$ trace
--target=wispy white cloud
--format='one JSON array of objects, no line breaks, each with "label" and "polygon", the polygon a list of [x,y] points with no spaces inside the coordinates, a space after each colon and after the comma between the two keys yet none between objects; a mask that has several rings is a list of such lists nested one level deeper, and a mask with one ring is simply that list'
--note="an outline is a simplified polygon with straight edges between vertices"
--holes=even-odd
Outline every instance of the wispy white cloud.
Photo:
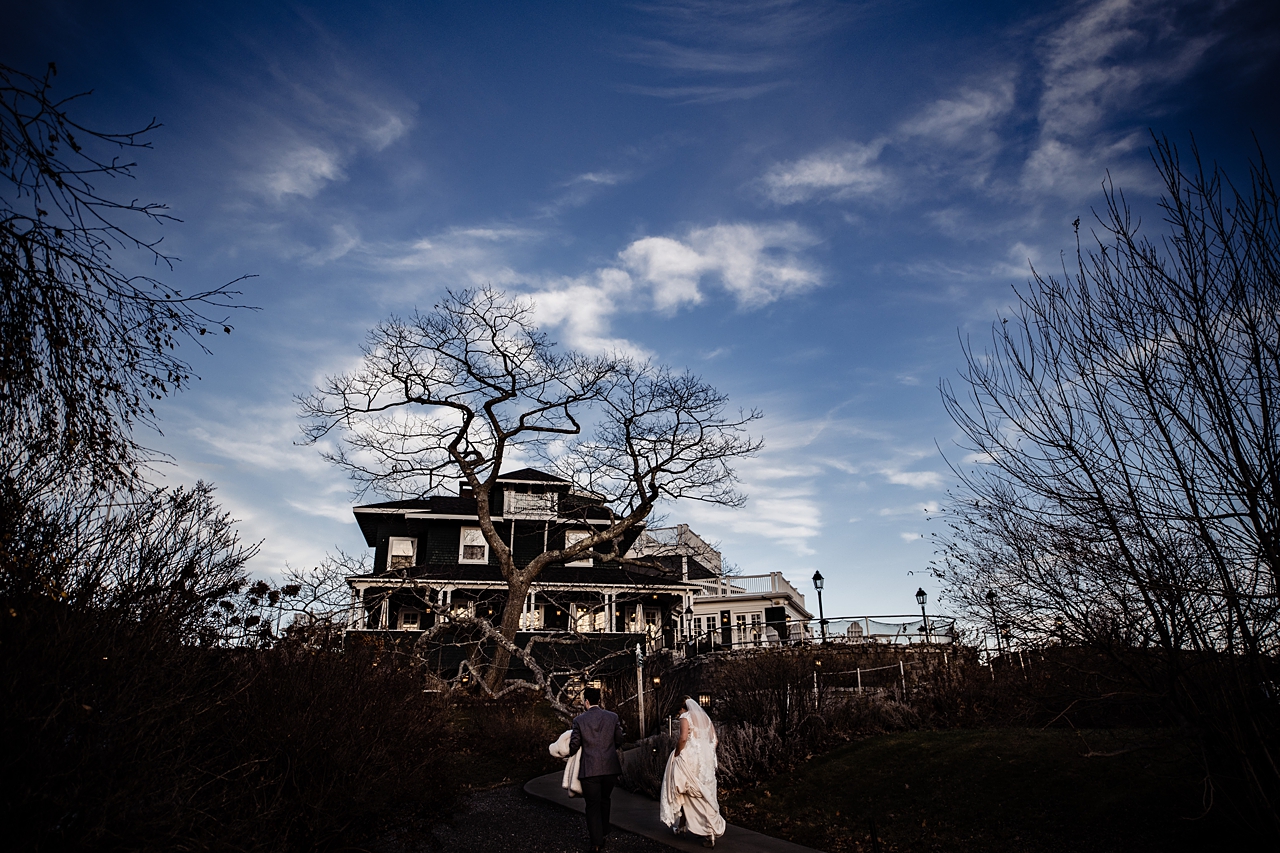
[{"label": "wispy white cloud", "polygon": [[606,268],[576,279],[566,279],[533,291],[532,295],[537,319],[541,325],[561,329],[565,345],[590,353],[617,352],[643,358],[651,355],[640,346],[622,337],[611,335],[612,318],[629,305],[635,283],[625,271],[614,268]]},{"label": "wispy white cloud", "polygon": [[787,84],[781,81],[775,81],[749,85],[672,85],[668,86],[621,84],[617,87],[619,91],[679,101],[686,104],[704,104],[719,103],[737,100],[748,100],[778,89]]},{"label": "wispy white cloud", "polygon": [[521,271],[514,249],[541,241],[548,235],[535,229],[507,225],[455,228],[405,243],[371,245],[352,238],[335,242],[334,253],[361,254],[378,268],[408,276],[422,272],[432,272],[434,285],[472,286],[494,284],[532,297],[540,323],[559,330],[565,343],[588,352],[617,350],[644,356],[646,350],[611,331],[611,323],[618,314],[654,311],[667,314],[701,303],[710,289],[726,293],[741,309],[750,310],[821,285],[822,271],[802,254],[818,240],[794,222],[773,223],[731,223],[691,229],[678,236],[646,236],[633,241],[616,254],[616,262],[577,276],[550,277]]},{"label": "wispy white cloud", "polygon": [[536,229],[506,224],[491,224],[479,226],[456,227],[403,243],[363,244],[358,249],[376,268],[399,274],[432,273],[438,285],[475,286],[488,283],[503,287],[517,286],[528,279],[513,269],[513,253],[518,248],[539,242],[547,235]]},{"label": "wispy white cloud", "polygon": [[765,195],[777,204],[790,204],[815,198],[844,199],[871,195],[883,189],[889,182],[889,174],[876,162],[887,140],[878,140],[867,144],[849,143],[838,148],[815,153],[792,162],[776,164],[767,171],[761,180]]},{"label": "wispy white cloud", "polygon": [[[1149,171],[1136,167],[1135,153],[1145,148],[1148,121],[1169,108],[1170,92],[1204,63],[1209,52],[1225,35],[1214,25],[1227,5],[1160,0],[1101,0],[1079,4],[1071,15],[1038,38],[1032,59],[960,84],[954,91],[926,102],[895,127],[869,141],[848,141],[766,167],[758,182],[766,198],[777,205],[819,201],[859,202],[943,199],[958,188],[972,188],[1005,201],[1033,202],[1048,193],[1074,200],[1096,192],[1106,171],[1129,189],[1148,189]],[[964,214],[956,221],[954,206],[929,216],[941,230],[963,231]],[[1025,124],[1034,125],[1028,139]],[[1025,30],[1009,37],[1025,38]]]},{"label": "wispy white cloud", "polygon": [[784,476],[778,459],[770,459],[776,453],[766,450],[760,459],[744,461],[739,467],[742,488],[751,497],[743,508],[731,510],[695,503],[680,507],[681,519],[687,518],[693,526],[741,536],[758,537],[774,542],[802,556],[814,553],[813,543],[821,535],[823,517],[812,472],[802,467]]},{"label": "wispy white cloud", "polygon": [[314,199],[328,185],[345,180],[350,162],[381,152],[411,132],[414,107],[406,102],[397,102],[383,93],[385,86],[343,70],[338,73],[298,67],[285,68],[277,62],[267,83],[253,81],[256,88],[252,109],[243,118],[243,127],[235,133],[241,186],[274,202],[287,202],[291,197]]},{"label": "wispy white cloud", "polygon": [[[1051,190],[1069,196],[1095,192],[1107,166],[1115,172],[1119,156],[1143,145],[1142,133],[1131,125],[1112,129],[1116,117],[1140,110],[1148,115],[1162,111],[1159,100],[1200,65],[1209,49],[1224,36],[1212,27],[1212,20],[1222,9],[1208,9],[1209,20],[1186,12],[1193,4],[1151,0],[1103,0],[1080,6],[1078,13],[1041,39],[1043,62],[1040,82],[1042,89],[1038,109],[1039,137],[1024,166],[1021,183],[1029,190]],[[1141,178],[1136,174],[1125,178],[1130,187]]]},{"label": "wispy white cloud", "polygon": [[815,244],[818,240],[794,222],[763,225],[736,223],[691,229],[684,238],[650,237],[635,241],[620,253],[620,260],[636,279],[652,288],[654,308],[668,310],[702,301],[700,283],[705,279],[714,279],[744,307],[756,307],[817,286],[821,280],[819,271],[799,257],[798,252]]},{"label": "wispy white cloud", "polygon": [[1009,112],[1013,104],[1014,88],[1012,79],[1001,78],[985,86],[967,86],[953,95],[935,100],[899,126],[897,134],[900,138],[923,137],[953,145],[994,142],[993,126]]},{"label": "wispy white cloud", "polygon": [[944,481],[940,473],[933,471],[905,471],[889,468],[879,471],[890,484],[903,485],[918,489],[935,489],[942,488]]},{"label": "wispy white cloud", "polygon": [[752,99],[790,84],[785,74],[803,53],[803,46],[830,35],[849,17],[847,6],[836,3],[795,0],[695,0],[691,2],[652,2],[639,7],[654,35],[632,35],[619,50],[620,57],[655,71],[668,80],[617,86],[623,91],[695,104]]},{"label": "wispy white cloud", "polygon": [[666,314],[700,303],[710,285],[730,295],[742,309],[752,309],[820,285],[822,276],[815,266],[801,258],[799,252],[817,242],[808,232],[793,223],[758,224],[736,223],[691,229],[681,237],[655,236],[636,239],[617,254],[618,265],[603,267],[583,276],[533,283],[529,290],[541,321],[561,330],[567,343],[590,352],[614,350],[643,354],[643,348],[611,333],[611,321],[618,313],[654,310]]},{"label": "wispy white cloud", "polygon": [[600,169],[579,174],[559,184],[556,195],[547,203],[541,206],[538,214],[544,217],[554,217],[566,210],[580,207],[587,204],[610,188],[626,182],[632,178],[631,172],[609,169]]},{"label": "wispy white cloud", "polygon": [[304,144],[283,152],[262,178],[268,195],[278,200],[288,195],[296,195],[312,199],[326,183],[343,178],[343,173],[335,153],[310,144]]},{"label": "wispy white cloud", "polygon": [[897,517],[911,515],[933,514],[939,512],[940,506],[939,501],[926,501],[907,506],[887,507],[879,509],[877,514],[882,517]]}]

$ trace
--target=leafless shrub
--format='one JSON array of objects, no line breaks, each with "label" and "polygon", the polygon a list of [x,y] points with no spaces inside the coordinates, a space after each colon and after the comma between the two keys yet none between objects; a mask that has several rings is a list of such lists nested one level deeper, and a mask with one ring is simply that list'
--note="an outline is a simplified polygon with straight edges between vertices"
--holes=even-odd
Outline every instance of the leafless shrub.
[{"label": "leafless shrub", "polygon": [[647,796],[655,800],[659,798],[662,783],[668,760],[678,741],[678,737],[663,732],[638,742],[634,748],[626,753],[620,782],[621,786],[627,790]]},{"label": "leafless shrub", "polygon": [[795,747],[783,738],[776,723],[754,724],[748,721],[718,726],[718,777],[726,785],[741,785],[768,778],[787,768],[796,757]]},{"label": "leafless shrub", "polygon": [[118,485],[136,480],[138,465],[150,455],[135,442],[133,427],[154,422],[154,402],[190,384],[190,366],[176,354],[183,340],[202,348],[208,331],[232,332],[227,312],[237,307],[238,293],[226,286],[186,293],[154,277],[128,274],[115,264],[113,255],[122,250],[140,250],[158,265],[171,268],[174,259],[161,251],[159,239],[143,237],[142,230],[176,221],[164,205],[109,197],[101,186],[133,177],[134,163],[121,159],[151,146],[147,136],[160,126],[154,121],[133,131],[111,132],[81,125],[69,113],[82,94],[60,97],[52,92],[56,69],[52,62],[41,78],[0,65],[0,303],[0,436],[8,462],[34,468],[44,460],[63,460],[87,483]]},{"label": "leafless shrub", "polygon": [[954,468],[962,483],[951,502],[941,565],[953,599],[979,621],[989,617],[1032,648],[1058,642],[1105,652],[1119,665],[1141,661],[1129,674],[1199,732],[1214,777],[1247,779],[1248,811],[1280,837],[1280,706],[1274,700],[1280,632],[1280,385],[1280,195],[1260,153],[1245,185],[1235,186],[1216,168],[1205,168],[1196,149],[1188,166],[1168,139],[1156,139],[1152,154],[1166,193],[1159,203],[1167,232],[1155,240],[1143,234],[1121,192],[1108,184],[1092,250],[1078,245],[1073,264],[1056,277],[1038,272],[1019,294],[1016,312],[995,322],[988,352],[966,346],[960,392],[944,383],[943,399],[978,464]]}]

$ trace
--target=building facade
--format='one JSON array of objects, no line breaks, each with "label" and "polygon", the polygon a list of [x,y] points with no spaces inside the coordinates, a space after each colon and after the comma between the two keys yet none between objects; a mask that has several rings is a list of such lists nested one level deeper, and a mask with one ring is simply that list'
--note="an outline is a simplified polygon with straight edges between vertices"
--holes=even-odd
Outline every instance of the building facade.
[{"label": "building facade", "polygon": [[[593,552],[569,562],[549,564],[540,574],[522,605],[520,631],[593,635],[638,635],[650,650],[757,645],[803,640],[812,615],[804,607],[804,597],[778,572],[755,576],[724,576],[721,554],[684,525],[669,528],[633,529],[617,550],[626,557],[610,562]],[[457,494],[355,506],[354,515],[375,558],[371,573],[347,577],[353,602],[350,632],[412,632],[425,630],[451,615],[480,616],[495,622],[500,618],[508,591],[495,557],[481,532],[476,498],[463,483]],[[490,496],[489,513],[499,534],[521,568],[547,550],[559,550],[609,525],[614,517],[601,498],[545,472],[527,468],[500,476]]]},{"label": "building facade", "polygon": [[805,608],[805,597],[779,572],[757,575],[724,574],[722,554],[684,524],[647,530],[639,534],[628,555],[640,559],[657,557],[674,572],[678,567],[684,579],[696,587],[689,596],[680,617],[679,634],[688,642],[695,642],[701,647],[737,647],[771,645],[811,639],[813,615]]},{"label": "building facade", "polygon": [[[420,631],[451,614],[480,616],[497,621],[506,602],[507,588],[496,558],[481,532],[475,496],[462,484],[457,496],[439,496],[358,506],[353,511],[368,546],[375,552],[372,572],[346,578],[353,595],[352,631]],[[643,634],[650,647],[674,646],[678,640],[678,624],[690,595],[697,587],[655,561],[634,564],[624,561],[607,562],[590,552],[575,561],[551,564],[542,571],[522,605],[521,630],[594,634]],[[547,550],[559,550],[611,524],[612,514],[599,497],[576,488],[570,482],[531,468],[500,476],[491,494],[489,512],[499,535],[521,568]],[[619,543],[624,554],[632,542]]]}]

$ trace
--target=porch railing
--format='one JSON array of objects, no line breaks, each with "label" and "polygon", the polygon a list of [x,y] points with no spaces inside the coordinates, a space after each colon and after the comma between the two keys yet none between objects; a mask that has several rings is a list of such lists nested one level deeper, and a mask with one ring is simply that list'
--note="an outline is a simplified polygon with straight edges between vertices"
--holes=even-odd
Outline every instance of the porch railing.
[{"label": "porch railing", "polygon": [[731,576],[710,580],[693,581],[703,589],[701,594],[706,596],[723,597],[742,595],[770,595],[789,596],[798,602],[804,602],[804,596],[786,580],[780,571],[760,575]]},{"label": "porch railing", "polygon": [[927,627],[923,618],[906,615],[887,615],[836,617],[826,619],[792,620],[785,623],[741,623],[687,635],[678,644],[685,652],[700,653],[708,651],[822,643],[824,639],[823,624],[825,620],[825,642],[832,644],[877,643],[899,644],[930,643],[951,644],[957,639],[954,617],[940,614],[929,616]]}]

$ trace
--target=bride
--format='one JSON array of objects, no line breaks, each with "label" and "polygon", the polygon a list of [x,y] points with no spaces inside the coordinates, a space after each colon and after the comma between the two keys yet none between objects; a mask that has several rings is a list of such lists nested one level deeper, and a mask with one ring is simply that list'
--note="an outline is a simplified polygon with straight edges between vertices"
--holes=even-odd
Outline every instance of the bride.
[{"label": "bride", "polygon": [[695,834],[705,836],[703,847],[714,847],[715,839],[725,833],[725,821],[719,813],[716,784],[716,734],[710,718],[694,700],[686,696],[684,700],[685,709],[680,715],[680,731],[679,740],[667,763],[660,796],[660,820],[678,833],[685,829]]}]

